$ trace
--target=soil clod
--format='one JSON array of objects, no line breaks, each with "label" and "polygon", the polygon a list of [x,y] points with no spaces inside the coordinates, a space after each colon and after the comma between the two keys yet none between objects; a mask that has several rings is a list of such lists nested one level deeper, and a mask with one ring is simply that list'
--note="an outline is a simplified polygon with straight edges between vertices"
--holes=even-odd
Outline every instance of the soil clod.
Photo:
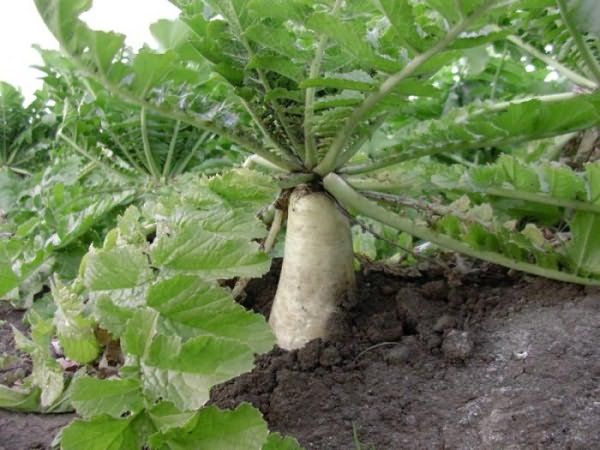
[{"label": "soil clod", "polygon": [[447,359],[454,360],[460,360],[465,361],[473,352],[474,345],[469,332],[465,331],[460,331],[455,329],[451,329],[446,334],[443,340],[442,347],[442,352]]}]

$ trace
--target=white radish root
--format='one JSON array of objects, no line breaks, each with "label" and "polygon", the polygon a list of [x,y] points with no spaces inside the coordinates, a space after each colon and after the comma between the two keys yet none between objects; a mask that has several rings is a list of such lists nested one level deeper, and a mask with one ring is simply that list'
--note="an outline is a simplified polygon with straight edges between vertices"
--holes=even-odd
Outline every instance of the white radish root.
[{"label": "white radish root", "polygon": [[269,322],[276,336],[278,345],[287,350],[299,348],[314,338],[327,338],[329,321],[338,308],[340,301],[354,289],[353,250],[349,219],[338,209],[334,202],[324,192],[310,192],[307,187],[300,186],[290,195],[283,266]]}]

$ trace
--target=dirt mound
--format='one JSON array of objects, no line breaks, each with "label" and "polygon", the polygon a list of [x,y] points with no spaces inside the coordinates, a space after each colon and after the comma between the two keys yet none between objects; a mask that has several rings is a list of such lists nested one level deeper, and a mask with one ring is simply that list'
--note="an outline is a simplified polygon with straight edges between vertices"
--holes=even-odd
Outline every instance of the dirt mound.
[{"label": "dirt mound", "polygon": [[[295,436],[305,448],[329,450],[358,448],[396,449],[403,448],[600,448],[600,291],[534,278],[513,277],[497,267],[483,266],[466,276],[454,273],[449,276],[435,275],[431,278],[396,277],[378,273],[360,277],[357,301],[337,320],[334,336],[329,342],[313,341],[299,351],[288,352],[278,349],[259,357],[254,371],[213,389],[211,401],[223,407],[232,407],[246,400],[261,409],[272,429]],[[250,285],[244,304],[266,314],[273,296],[277,270]]]}]

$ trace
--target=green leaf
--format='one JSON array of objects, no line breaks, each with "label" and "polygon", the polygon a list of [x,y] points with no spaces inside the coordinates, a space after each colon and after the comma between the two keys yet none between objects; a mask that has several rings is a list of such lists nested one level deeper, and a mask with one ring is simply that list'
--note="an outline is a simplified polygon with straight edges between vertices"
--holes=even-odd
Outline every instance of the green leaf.
[{"label": "green leaf", "polygon": [[253,355],[249,347],[241,343],[235,341],[210,337],[198,337],[190,339],[183,343],[180,338],[157,335],[152,341],[144,358],[141,363],[143,385],[145,394],[154,399],[161,399],[172,402],[179,410],[191,410],[200,408],[208,401],[210,388],[251,369],[253,361]]},{"label": "green leaf", "polygon": [[137,308],[133,313],[131,317],[128,321],[123,335],[121,339],[122,348],[125,353],[141,357],[145,355],[147,349],[156,333],[157,329],[158,313],[150,308]]},{"label": "green leaf", "polygon": [[585,167],[587,178],[589,190],[589,195],[588,199],[591,203],[596,204],[600,204],[600,162],[596,162],[589,164]]},{"label": "green leaf", "polygon": [[6,213],[12,210],[16,205],[20,192],[24,189],[25,185],[24,181],[12,172],[7,167],[0,167],[0,209]]},{"label": "green leaf", "polygon": [[343,20],[332,15],[323,13],[317,13],[309,17],[306,22],[306,26],[321,34],[328,36],[334,41],[364,69],[367,70],[375,68],[384,72],[393,73],[399,71],[402,66],[397,62],[379,55],[375,51],[369,44],[367,38],[367,32],[364,21],[360,20]]},{"label": "green leaf", "polygon": [[173,428],[180,428],[186,425],[195,415],[195,413],[190,411],[183,411],[183,412],[176,407],[172,403],[163,401],[157,404],[147,411],[152,422],[159,431],[163,433]]},{"label": "green leaf", "polygon": [[207,185],[213,192],[217,194],[230,205],[234,207],[247,207],[252,209],[256,212],[260,208],[273,201],[278,191],[278,187],[272,177],[266,175],[256,171],[245,169],[238,169],[228,171],[218,176],[212,177],[208,180]]},{"label": "green leaf", "polygon": [[37,387],[30,389],[23,389],[15,387],[11,388],[0,384],[0,408],[6,409],[19,412],[38,412],[40,409],[40,394],[41,390]]},{"label": "green leaf", "polygon": [[177,20],[169,20],[163,19],[154,23],[150,26],[150,30],[153,36],[163,49],[169,49],[176,48],[187,42],[191,39],[191,31],[187,25],[183,21]]},{"label": "green leaf", "polygon": [[[581,271],[585,274],[600,274],[600,214],[581,212],[577,212],[570,222],[571,238],[567,250],[569,256],[574,270],[577,272]],[[589,189],[588,193],[590,202],[596,204],[600,204],[600,163],[597,162],[586,166],[586,173],[588,180]]]},{"label": "green leaf", "polygon": [[137,248],[132,246],[124,246],[108,250],[95,250],[87,254],[83,276],[83,280],[86,287],[93,291],[104,291],[122,289],[131,289],[139,286],[145,283],[150,279],[151,273],[146,256]]},{"label": "green leaf", "polygon": [[310,11],[311,2],[307,0],[249,0],[246,7],[251,15],[258,19],[270,18],[279,20],[284,22],[290,20],[301,22]]},{"label": "green leaf", "polygon": [[131,309],[118,306],[108,297],[100,297],[93,303],[94,311],[94,318],[99,322],[100,327],[108,331],[115,337],[120,337],[125,330],[127,322],[132,316],[133,312]]},{"label": "green leaf", "polygon": [[570,223],[572,237],[568,251],[573,263],[575,271],[583,271],[594,274],[600,274],[600,237],[600,216],[588,213],[577,213]]},{"label": "green leaf", "polygon": [[233,339],[246,343],[257,353],[265,352],[272,348],[274,341],[273,335],[262,316],[250,312],[246,310],[233,300],[228,290],[206,283],[195,277],[179,276],[162,280],[148,290],[147,304],[159,312],[162,319],[166,321],[162,326],[175,331],[177,335],[190,337],[203,335]]},{"label": "green leaf", "polygon": [[143,441],[140,435],[138,428],[140,420],[137,416],[133,416],[123,419],[117,419],[107,416],[98,416],[88,420],[76,420],[61,431],[61,449],[68,450],[130,450],[143,448]]},{"label": "green leaf", "polygon": [[286,57],[275,55],[256,55],[250,59],[246,67],[249,69],[261,69],[275,72],[294,81],[299,83],[305,76],[304,71],[298,64]]},{"label": "green leaf", "polygon": [[211,280],[231,278],[236,276],[251,277],[260,276],[268,271],[270,264],[269,256],[260,251],[258,244],[238,239],[228,239],[215,234],[204,231],[191,224],[187,224],[174,232],[173,236],[162,236],[156,239],[151,249],[151,258],[154,265],[161,267],[168,272],[185,274],[198,276],[205,280]]},{"label": "green leaf", "polygon": [[59,399],[63,392],[64,388],[63,372],[57,361],[49,353],[50,340],[54,329],[51,320],[41,320],[32,325],[32,340],[26,338],[20,331],[13,327],[13,334],[17,348],[28,353],[31,357],[33,365],[31,376],[31,385],[36,388],[39,388],[39,400],[41,408],[47,408],[51,406]]},{"label": "green leaf", "polygon": [[73,290],[57,281],[52,285],[52,295],[57,308],[54,318],[58,337],[66,356],[70,359],[82,363],[87,363],[93,361],[99,355],[99,345],[95,337],[93,320],[84,313],[81,298]]},{"label": "green leaf", "polygon": [[165,433],[156,434],[151,439],[151,445],[155,448],[162,448],[161,446],[175,450],[189,450],[198,448],[216,450],[262,450],[268,435],[267,425],[258,410],[247,404],[243,404],[231,411],[219,411],[214,405],[202,409],[183,428],[174,428]]},{"label": "green leaf", "polygon": [[354,253],[363,255],[373,260],[375,260],[377,256],[376,239],[374,235],[364,230],[359,226],[353,226],[352,229],[353,243],[353,247]]},{"label": "green leaf", "polygon": [[401,129],[378,143],[378,150],[373,151],[371,155],[377,162],[369,166],[373,168],[384,167],[402,161],[439,153],[455,153],[462,150],[469,150],[494,146],[499,147],[507,146],[526,141],[544,138],[579,130],[598,125],[600,121],[600,94],[591,94],[543,102],[539,100],[532,100],[495,106],[484,107],[473,111],[469,108],[457,110],[442,118],[414,123]]},{"label": "green leaf", "polygon": [[285,437],[278,433],[270,433],[268,437],[267,442],[263,445],[262,450],[301,450],[302,448],[299,444],[296,439],[285,435]]},{"label": "green leaf", "polygon": [[0,240],[0,298],[20,285],[20,278],[13,272],[12,265],[12,257],[9,247],[9,243],[6,241]]},{"label": "green leaf", "polygon": [[385,15],[390,22],[394,30],[395,35],[403,44],[409,48],[415,48],[422,51],[423,42],[419,35],[412,7],[410,2],[406,0],[374,0],[379,8]]},{"label": "green leaf", "polygon": [[296,60],[306,59],[306,55],[300,50],[296,43],[296,36],[291,32],[282,27],[271,27],[260,24],[256,24],[249,27],[245,30],[245,35],[248,39],[261,45],[277,53],[283,57]]},{"label": "green leaf", "polygon": [[546,165],[542,167],[543,177],[549,188],[549,192],[553,197],[567,199],[571,199],[584,198],[585,194],[585,184],[582,178],[580,177],[567,167],[555,165]]},{"label": "green leaf", "polygon": [[86,376],[81,377],[74,381],[71,400],[78,413],[85,418],[89,418],[95,416],[106,415],[116,418],[123,417],[125,413],[135,414],[142,410],[144,406],[140,384],[138,380],[134,379],[106,379],[102,380]]}]

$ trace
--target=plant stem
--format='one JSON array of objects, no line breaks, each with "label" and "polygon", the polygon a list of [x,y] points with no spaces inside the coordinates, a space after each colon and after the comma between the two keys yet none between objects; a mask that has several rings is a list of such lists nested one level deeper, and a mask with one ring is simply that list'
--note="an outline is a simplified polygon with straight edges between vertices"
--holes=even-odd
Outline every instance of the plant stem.
[{"label": "plant stem", "polygon": [[178,175],[183,172],[193,157],[196,153],[198,149],[206,140],[210,134],[208,131],[205,131],[196,142],[188,154],[175,168],[173,172],[173,176]]},{"label": "plant stem", "polygon": [[107,170],[117,175],[120,178],[130,179],[126,175],[116,170],[108,164],[107,164],[100,158],[96,157],[80,146],[73,140],[62,133],[62,131],[57,131],[57,137],[65,142],[69,145],[78,153],[91,161],[100,165]]},{"label": "plant stem", "polygon": [[499,77],[504,67],[507,55],[507,47],[506,43],[505,43],[502,55],[501,60],[494,75],[490,97],[491,101],[495,100],[497,88]]},{"label": "plant stem", "polygon": [[[122,143],[116,134],[112,132],[109,128],[104,128],[123,153],[132,166],[141,174],[145,174],[146,172],[135,160],[131,154],[127,149]],[[149,173],[149,168],[147,168],[147,169]],[[139,157],[139,153],[138,156]]]},{"label": "plant stem", "polygon": [[242,165],[244,168],[253,169],[257,166],[259,166],[269,170],[270,171],[275,171],[279,172],[283,171],[277,166],[276,166],[257,155],[251,155],[246,159]]},{"label": "plant stem", "polygon": [[173,132],[170,142],[167,157],[163,169],[162,176],[164,180],[170,174],[172,161],[177,140],[181,124],[181,121],[176,121]]},{"label": "plant stem", "polygon": [[[304,128],[305,150],[305,155],[304,159],[306,168],[310,170],[317,164],[316,144],[314,135],[312,131],[314,116],[314,104],[316,89],[315,87],[306,89],[305,98]],[[315,78],[319,75],[324,54],[328,39],[327,35],[321,35],[318,44],[309,72],[308,78],[311,79]],[[335,16],[342,2],[341,0],[336,0],[331,13]]]},{"label": "plant stem", "polygon": [[282,154],[286,155],[287,158],[291,160],[297,159],[297,155],[296,155],[278,143],[274,135],[271,133],[266,125],[249,103],[244,99],[240,99],[244,107],[269,143]]},{"label": "plant stem", "polygon": [[19,167],[8,166],[8,169],[20,175],[29,176],[31,176],[31,172],[28,171],[23,169],[17,168]]},{"label": "plant stem", "polygon": [[[229,25],[234,29],[234,33],[240,40],[245,49],[248,54],[249,59],[254,57],[255,53],[245,36],[245,31],[242,27],[238,17],[237,12],[231,0],[226,0],[222,6],[228,12],[224,15],[229,19]],[[284,114],[277,100],[273,98],[271,105],[280,124],[288,138],[296,156],[300,156],[301,147],[294,135],[293,131],[290,127]],[[260,82],[267,94],[272,90],[269,82],[263,71],[259,68],[255,68]]]},{"label": "plant stem", "polygon": [[473,111],[470,115],[475,116],[488,112],[496,112],[504,110],[511,106],[532,101],[538,101],[544,103],[550,103],[564,101],[572,99],[584,94],[573,92],[565,92],[563,93],[550,94],[541,96],[531,96],[505,101],[493,103],[492,104]]},{"label": "plant stem", "polygon": [[569,15],[567,4],[565,0],[557,0],[558,5],[562,19],[569,32],[573,38],[577,47],[579,50],[588,68],[592,74],[596,82],[596,89],[600,81],[600,64],[592,53],[586,42]]},{"label": "plant stem", "polygon": [[[573,210],[590,212],[600,214],[600,206],[589,202],[557,198],[547,194],[530,192],[519,191],[515,189],[500,188],[494,187],[473,189],[465,186],[460,186],[452,188],[462,192],[473,193],[480,193],[491,196],[506,198],[559,207]],[[405,206],[425,210],[432,210],[433,205],[422,204],[417,201],[389,194],[381,191],[389,190],[390,186],[383,183],[379,183],[379,187],[376,182],[369,185],[369,188],[378,192],[365,191],[367,192],[360,192],[367,197],[395,203]],[[346,180],[347,184],[360,191],[364,190],[360,187],[363,183],[355,183],[350,180]],[[442,209],[435,212],[442,213]]]},{"label": "plant stem", "polygon": [[526,192],[512,189],[490,187],[476,190],[469,190],[465,189],[466,192],[480,192],[488,195],[527,201],[542,204],[575,210],[578,211],[585,211],[600,214],[600,205],[582,201],[557,198],[547,194]]},{"label": "plant stem", "polygon": [[[282,226],[284,216],[284,212],[280,209],[275,209],[274,217],[270,228],[266,238],[261,247],[264,252],[268,254],[272,250]],[[251,278],[240,278],[236,283],[232,291],[233,298],[236,299],[242,295]]]},{"label": "plant stem", "polygon": [[483,7],[480,8],[469,17],[462,20],[449,31],[447,35],[436,44],[423,53],[415,57],[400,71],[392,75],[383,82],[376,91],[369,95],[358,108],[354,110],[343,126],[337,134],[330,148],[325,157],[314,170],[318,174],[323,176],[331,172],[338,167],[338,157],[351,137],[355,129],[360,123],[368,112],[380,101],[386,97],[399,83],[413,74],[421,66],[444,49],[451,43],[476,19],[486,12],[490,6],[490,2],[486,2]]},{"label": "plant stem", "polygon": [[591,89],[597,89],[599,84],[581,75],[549,56],[541,52],[518,37],[510,34],[506,39],[528,53],[550,66],[577,85]]},{"label": "plant stem", "polygon": [[145,158],[151,174],[156,180],[160,179],[159,171],[155,160],[153,156],[152,151],[149,140],[147,126],[147,117],[146,110],[143,106],[140,111],[140,120],[142,140],[143,147]]},{"label": "plant stem", "polygon": [[413,222],[390,211],[369,200],[355,191],[338,175],[331,173],[326,176],[323,181],[326,189],[332,195],[346,208],[365,216],[372,218],[392,227],[444,248],[493,263],[501,265],[509,268],[560,281],[590,285],[600,285],[600,280],[589,279],[551,269],[543,268],[531,263],[517,261],[495,252],[474,249],[465,243],[434,231],[426,227],[418,225]]},{"label": "plant stem", "polygon": [[342,152],[338,159],[338,165],[341,167],[353,157],[360,149],[364,145],[366,141],[372,138],[374,133],[378,130],[381,125],[385,122],[386,114],[383,114],[375,120],[373,122],[369,127],[367,132],[356,141],[351,146],[347,151]]},{"label": "plant stem", "polygon": [[314,180],[316,174],[310,173],[294,173],[292,174],[275,177],[275,178],[280,189],[287,189],[295,187],[301,184],[307,184]]}]

